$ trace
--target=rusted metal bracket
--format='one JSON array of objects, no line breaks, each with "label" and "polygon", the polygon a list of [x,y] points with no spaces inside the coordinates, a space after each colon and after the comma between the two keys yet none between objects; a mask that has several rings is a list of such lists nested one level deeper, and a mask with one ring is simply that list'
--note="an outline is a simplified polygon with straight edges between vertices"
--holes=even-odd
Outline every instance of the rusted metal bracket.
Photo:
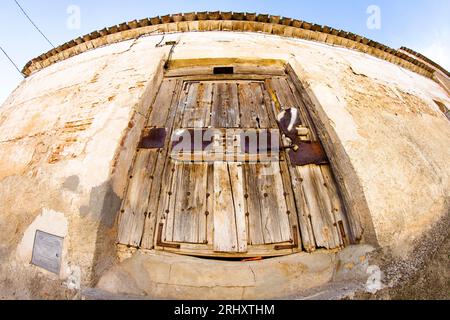
[{"label": "rusted metal bracket", "polygon": [[178,244],[168,243],[164,243],[162,240],[162,236],[164,225],[163,223],[160,223],[158,227],[158,232],[156,245],[159,247],[176,249],[180,249],[182,245]]},{"label": "rusted metal bracket", "polygon": [[285,137],[289,138],[291,145],[288,152],[292,166],[303,166],[313,164],[319,165],[329,163],[325,152],[320,142],[314,142],[308,141],[311,135],[309,128],[301,125],[298,109],[290,108],[281,113],[278,117],[278,124]]},{"label": "rusted metal bracket", "polygon": [[297,166],[303,166],[313,164],[319,165],[322,164],[328,164],[328,159],[323,149],[322,145],[318,142],[312,142],[310,143],[300,143],[293,148],[288,152],[292,165]]},{"label": "rusted metal bracket", "polygon": [[273,248],[278,251],[281,250],[297,249],[299,247],[299,243],[298,230],[297,226],[294,226],[292,227],[293,231],[293,239],[294,237],[293,244],[291,245],[277,245]]},{"label": "rusted metal bracket", "polygon": [[165,128],[152,128],[145,133],[139,144],[138,148],[145,149],[159,149],[164,148],[167,133]]}]

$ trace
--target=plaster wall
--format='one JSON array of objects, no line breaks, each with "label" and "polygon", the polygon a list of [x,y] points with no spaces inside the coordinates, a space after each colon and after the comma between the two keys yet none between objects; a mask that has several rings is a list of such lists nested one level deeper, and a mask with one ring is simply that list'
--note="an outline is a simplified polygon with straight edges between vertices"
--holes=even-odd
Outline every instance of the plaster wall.
[{"label": "plaster wall", "polygon": [[[38,216],[49,210],[62,213],[67,221],[67,252],[64,263],[81,269],[81,283],[91,285],[106,270],[115,264],[115,222],[128,178],[128,173],[145,119],[162,78],[162,67],[170,51],[170,46],[157,47],[163,36],[155,35],[127,41],[92,50],[50,66],[30,76],[11,95],[0,110],[0,265],[10,265],[17,260],[28,237],[29,229]],[[342,173],[350,172],[348,186],[361,205],[358,213],[371,236],[370,241],[385,247],[392,247],[399,255],[408,253],[411,244],[449,212],[450,202],[450,123],[432,99],[439,100],[450,106],[450,98],[444,89],[432,80],[375,57],[347,49],[302,40],[253,33],[225,32],[193,32],[166,35],[164,41],[177,40],[171,60],[228,58],[255,59],[280,59],[290,64],[315,101],[317,118],[331,137],[331,142],[342,151],[332,160],[337,167],[341,158],[347,161]],[[58,226],[59,219],[43,221],[42,231],[51,231]]]}]

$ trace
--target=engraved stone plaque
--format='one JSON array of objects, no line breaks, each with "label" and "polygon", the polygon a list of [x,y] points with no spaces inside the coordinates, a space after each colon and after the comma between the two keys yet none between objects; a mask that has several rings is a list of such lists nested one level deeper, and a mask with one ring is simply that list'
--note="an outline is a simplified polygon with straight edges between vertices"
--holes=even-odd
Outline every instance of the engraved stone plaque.
[{"label": "engraved stone plaque", "polygon": [[42,231],[37,230],[35,235],[35,239],[33,249],[32,259],[31,263],[46,270],[59,275],[61,264],[61,260],[63,244],[64,238],[59,237]]}]

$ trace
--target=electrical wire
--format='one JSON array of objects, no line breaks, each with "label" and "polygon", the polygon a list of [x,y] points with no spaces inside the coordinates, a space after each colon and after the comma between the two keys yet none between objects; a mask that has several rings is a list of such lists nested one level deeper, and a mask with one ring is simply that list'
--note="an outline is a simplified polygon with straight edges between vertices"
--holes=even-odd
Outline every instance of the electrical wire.
[{"label": "electrical wire", "polygon": [[52,43],[39,28],[33,21],[30,17],[18,2],[19,1],[15,0],[14,1],[26,17],[32,24],[37,30],[46,40],[54,49],[55,47]]},{"label": "electrical wire", "polygon": [[8,59],[18,72],[24,77],[23,73],[20,70],[17,65],[12,59],[5,51],[0,45],[0,49]]}]

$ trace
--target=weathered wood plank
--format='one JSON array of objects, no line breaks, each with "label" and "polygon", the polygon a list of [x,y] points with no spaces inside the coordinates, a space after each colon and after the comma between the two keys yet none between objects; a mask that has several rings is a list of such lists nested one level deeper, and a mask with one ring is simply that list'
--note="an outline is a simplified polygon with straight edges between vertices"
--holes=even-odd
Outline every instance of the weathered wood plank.
[{"label": "weathered wood plank", "polygon": [[[284,189],[276,190],[275,187],[277,183],[275,179],[277,175],[275,172],[276,168],[270,164],[262,164],[257,165],[258,183],[257,187],[258,187],[260,193],[262,228],[263,226],[264,243],[278,243],[291,240],[291,233],[289,229],[289,225],[285,200],[284,195]],[[278,183],[282,184],[280,179]]]},{"label": "weathered wood plank", "polygon": [[336,242],[333,236],[333,223],[326,213],[319,195],[319,191],[314,180],[314,170],[315,165],[309,165],[296,168],[303,180],[302,187],[306,202],[309,209],[310,217],[312,224],[317,247],[320,247],[330,249],[335,248],[339,246]]},{"label": "weathered wood plank", "polygon": [[118,243],[139,247],[142,236],[142,231],[144,226],[144,222],[146,214],[146,201],[142,201],[142,199],[147,199],[150,191],[151,176],[152,176],[157,155],[157,151],[153,150],[139,150],[136,158],[130,181],[119,224]]},{"label": "weathered wood plank", "polygon": [[214,252],[238,252],[237,234],[236,225],[235,212],[233,204],[233,196],[231,188],[229,171],[227,163],[220,163],[218,162],[214,164]]},{"label": "weathered wood plank", "polygon": [[176,212],[177,184],[176,182],[180,180],[183,172],[182,167],[183,169],[183,164],[176,164],[170,160],[167,167],[168,176],[172,178],[167,179],[168,183],[164,185],[161,194],[159,201],[158,208],[158,212],[161,212],[161,219],[164,223],[164,242],[174,242],[174,224]]},{"label": "weathered wood plank", "polygon": [[177,169],[181,170],[181,174],[177,174],[177,179],[172,182],[176,187],[175,209],[174,214],[173,241],[176,242],[182,242],[195,243],[197,242],[195,238],[198,235],[195,214],[190,210],[188,202],[191,195],[190,175],[191,173],[191,164],[184,163],[180,166],[176,166]]},{"label": "weathered wood plank", "polygon": [[229,83],[228,86],[228,96],[229,98],[228,105],[226,105],[227,111],[227,128],[239,128],[240,126],[240,111],[239,107],[238,88],[236,83]]},{"label": "weathered wood plank", "polygon": [[188,97],[186,107],[184,113],[183,112],[182,128],[206,128],[210,126],[211,120],[211,112],[213,89],[213,83],[209,82],[200,82],[198,83],[191,83],[188,88]]},{"label": "weathered wood plank", "polygon": [[238,85],[239,100],[241,117],[241,128],[257,128],[258,125],[255,119],[256,119],[255,113],[253,104],[254,104],[252,93],[249,88],[248,84],[244,83]]},{"label": "weathered wood plank", "polygon": [[261,74],[273,76],[281,76],[285,74],[285,70],[284,66],[275,66],[253,65],[247,65],[243,64],[241,65],[237,65],[233,68],[235,68],[235,74],[250,74],[254,75]]},{"label": "weathered wood plank", "polygon": [[295,213],[295,211],[291,211],[288,207],[286,196],[286,191],[284,187],[283,182],[280,164],[279,162],[271,162],[269,168],[273,175],[273,179],[274,183],[271,189],[275,197],[275,200],[277,205],[277,209],[274,213],[278,215],[278,219],[280,227],[281,238],[281,242],[293,240],[292,227],[297,224],[291,225],[290,221],[290,217],[291,213]]},{"label": "weathered wood plank", "polygon": [[165,79],[162,84],[157,97],[153,106],[151,114],[148,122],[146,127],[159,127],[163,126],[167,121],[170,109],[170,101],[172,100],[172,96],[176,94],[176,85],[178,81],[175,79]]},{"label": "weathered wood plank", "polygon": [[245,164],[244,166],[245,186],[246,192],[245,196],[246,200],[249,225],[248,229],[249,239],[249,243],[252,245],[259,245],[264,244],[264,240],[261,214],[260,195],[258,188],[255,187],[259,184],[258,178],[257,168],[256,164]]},{"label": "weathered wood plank", "polygon": [[195,124],[199,119],[196,118],[197,114],[196,111],[198,108],[199,83],[190,83],[188,87],[188,92],[186,104],[184,111],[182,115],[182,128],[189,128],[194,127]]},{"label": "weathered wood plank", "polygon": [[237,83],[229,83],[219,82],[214,84],[214,89],[212,109],[212,126],[216,128],[238,128],[240,123],[239,110],[239,103],[237,87]]},{"label": "weathered wood plank", "polygon": [[247,74],[239,74],[241,75],[233,74],[222,74],[220,75],[202,75],[186,76],[182,78],[186,81],[212,81],[216,82],[220,81],[224,82],[237,81],[235,82],[246,81],[265,81],[268,77],[267,75]]},{"label": "weathered wood plank", "polygon": [[281,105],[269,79],[268,79],[264,82],[263,89],[263,93],[266,109],[268,113],[272,129],[273,128],[279,128],[278,126],[277,119],[277,115],[282,111],[281,106]]},{"label": "weathered wood plank", "polygon": [[207,198],[208,184],[208,164],[195,164],[195,171],[192,179],[195,183],[191,200],[189,203],[189,207],[195,208],[197,216],[197,243],[204,244],[207,242],[207,216],[206,216],[208,200]]},{"label": "weathered wood plank", "polygon": [[285,82],[290,90],[291,95],[292,93],[293,99],[298,106],[302,106],[299,108],[301,121],[302,124],[310,129],[311,136],[311,140],[315,142],[319,141],[317,129],[316,128],[309,113],[308,109],[305,102],[295,86],[292,81],[285,79]]},{"label": "weathered wood plank", "polygon": [[270,80],[270,85],[273,91],[277,97],[280,104],[282,110],[293,107],[296,107],[295,102],[293,98],[289,93],[287,83],[284,87],[281,81],[284,79],[279,77],[275,77]]},{"label": "weathered wood plank", "polygon": [[227,112],[226,108],[227,100],[227,83],[215,83],[214,85],[212,109],[211,122],[212,127],[217,128],[227,128]]},{"label": "weathered wood plank", "polygon": [[248,241],[246,225],[244,190],[243,165],[239,163],[230,163],[229,167],[231,186],[233,197],[235,215],[238,250],[239,253],[247,252],[247,247]]},{"label": "weathered wood plank", "polygon": [[308,127],[311,131],[311,135],[312,141],[317,141],[317,136],[316,132],[305,105],[299,96],[298,97],[297,91],[292,92],[291,83],[284,77],[276,77],[278,78],[273,78],[270,82],[273,89],[281,105],[285,108],[293,107],[298,109],[299,113],[300,121],[302,125]]},{"label": "weathered wood plank", "polygon": [[239,97],[239,102],[241,117],[241,128],[258,128],[263,129],[270,128],[270,121],[268,117],[267,110],[265,104],[263,92],[261,87],[261,83],[257,82],[252,82],[248,83],[243,83],[238,85]]},{"label": "weathered wood plank", "polygon": [[268,111],[266,107],[265,102],[262,83],[258,83],[252,82],[251,84],[250,82],[250,87],[253,93],[254,93],[255,105],[256,112],[257,116],[258,117],[257,122],[259,122],[259,128],[264,129],[272,128],[271,127],[271,123],[268,115]]},{"label": "weathered wood plank", "polygon": [[199,108],[197,109],[198,113],[197,117],[201,119],[200,123],[196,123],[194,127],[199,128],[206,128],[210,126],[211,122],[211,113],[213,94],[213,84],[209,82],[204,82],[200,84],[203,86],[203,94],[199,96],[199,102],[198,104]]},{"label": "weathered wood plank", "polygon": [[[296,252],[291,249],[274,250],[274,245],[272,244],[267,245],[251,246],[248,247],[248,251],[243,253],[233,252],[214,252],[214,249],[212,245],[205,245],[182,243],[179,248],[175,248],[165,247],[163,251],[169,252],[173,252],[177,254],[192,256],[211,258],[216,258],[247,259],[257,257],[265,257],[269,258],[278,257],[289,255]],[[281,246],[289,246],[293,243],[289,242],[278,244]]]},{"label": "weathered wood plank", "polygon": [[158,215],[157,206],[158,200],[160,196],[162,184],[162,172],[164,171],[166,152],[163,150],[159,150],[157,160],[155,164],[155,168],[151,185],[147,187],[151,190],[149,196],[149,197],[141,199],[142,202],[146,204],[147,210],[147,215],[143,232],[144,234],[142,238],[141,247],[150,249],[153,248],[154,242],[154,233],[156,229],[156,221]]},{"label": "weathered wood plank", "polygon": [[262,228],[264,239],[264,243],[268,244],[268,242],[272,244],[282,242],[280,228],[278,219],[278,215],[276,214],[277,206],[275,202],[275,197],[273,197],[273,191],[271,188],[274,182],[270,176],[265,175],[263,165],[257,165],[257,171],[258,183],[257,188],[259,189],[261,210]]},{"label": "weathered wood plank", "polygon": [[[354,239],[351,232],[345,209],[338,191],[338,189],[330,167],[329,165],[321,165],[320,168],[323,176],[324,182],[330,198],[333,212],[335,220],[338,224],[336,227],[341,237],[342,242],[345,246],[353,243]],[[341,221],[344,233],[342,233],[339,224]]]},{"label": "weathered wood plank", "polygon": [[177,185],[177,190],[175,212],[173,242],[196,243],[204,243],[205,235],[206,230],[205,225],[206,199],[207,177],[207,164],[190,164],[184,163],[182,166],[182,173],[174,183]]},{"label": "weathered wood plank", "polygon": [[286,203],[289,214],[289,218],[291,229],[291,231],[293,226],[297,226],[297,234],[299,241],[299,247],[298,249],[302,250],[302,243],[305,242],[307,243],[306,247],[310,247],[314,246],[314,239],[310,239],[310,237],[307,231],[304,231],[304,236],[302,233],[301,225],[299,221],[296,203],[294,193],[292,186],[293,181],[291,180],[288,165],[284,158],[280,162],[280,174],[282,179],[283,187],[285,194]]},{"label": "weathered wood plank", "polygon": [[214,199],[215,195],[214,188],[214,164],[208,164],[207,181],[207,192],[206,196],[207,200],[207,212],[205,212],[206,219],[207,223],[206,224],[207,230],[206,234],[208,238],[206,239],[208,244],[212,244],[214,240]]},{"label": "weathered wood plank", "polygon": [[320,202],[322,210],[321,212],[324,220],[325,220],[330,231],[331,242],[333,246],[329,249],[339,248],[345,244],[341,240],[339,229],[338,222],[335,218],[333,210],[332,201],[324,180],[322,172],[320,166],[314,165],[316,166],[312,166],[313,172],[313,179],[316,187],[317,193],[317,197]]},{"label": "weathered wood plank", "polygon": [[314,236],[313,226],[312,224],[310,210],[307,203],[305,194],[302,186],[303,182],[300,172],[296,167],[292,167],[288,161],[288,166],[290,173],[296,204],[297,210],[297,215],[299,220],[300,228],[302,236],[302,240],[303,246],[306,251],[311,252],[316,249],[316,240]]}]

